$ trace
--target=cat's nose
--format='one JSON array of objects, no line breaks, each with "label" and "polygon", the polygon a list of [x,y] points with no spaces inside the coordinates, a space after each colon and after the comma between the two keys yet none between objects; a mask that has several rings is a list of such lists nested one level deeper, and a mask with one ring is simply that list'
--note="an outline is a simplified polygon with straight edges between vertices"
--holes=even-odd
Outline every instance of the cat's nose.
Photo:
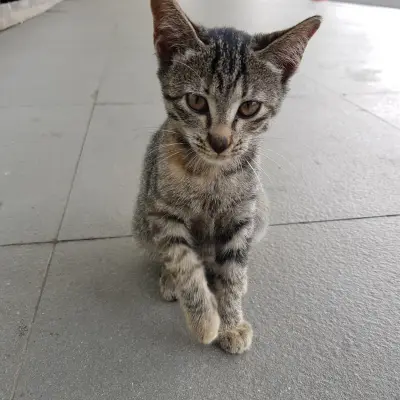
[{"label": "cat's nose", "polygon": [[212,149],[218,154],[220,154],[227,149],[230,145],[232,141],[232,131],[228,126],[224,125],[218,125],[210,131],[208,135],[208,141]]}]

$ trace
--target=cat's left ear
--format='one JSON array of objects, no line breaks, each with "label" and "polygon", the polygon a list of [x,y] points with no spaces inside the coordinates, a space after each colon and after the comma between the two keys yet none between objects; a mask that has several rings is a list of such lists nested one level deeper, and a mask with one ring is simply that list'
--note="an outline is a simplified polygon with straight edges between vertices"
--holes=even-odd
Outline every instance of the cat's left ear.
[{"label": "cat's left ear", "polygon": [[158,56],[161,61],[167,62],[171,61],[175,53],[183,52],[190,48],[195,49],[199,47],[204,47],[204,43],[200,39],[198,35],[198,27],[190,21],[179,5],[176,0],[151,0],[151,7],[153,16],[154,28],[154,45]]},{"label": "cat's left ear", "polygon": [[314,16],[305,20],[291,28],[285,30],[264,35],[256,35],[253,37],[252,46],[257,55],[264,60],[270,62],[275,66],[282,71],[282,82],[286,83],[296,71],[300,64],[304,52],[308,42],[318,29],[322,21],[322,17],[318,16]]}]

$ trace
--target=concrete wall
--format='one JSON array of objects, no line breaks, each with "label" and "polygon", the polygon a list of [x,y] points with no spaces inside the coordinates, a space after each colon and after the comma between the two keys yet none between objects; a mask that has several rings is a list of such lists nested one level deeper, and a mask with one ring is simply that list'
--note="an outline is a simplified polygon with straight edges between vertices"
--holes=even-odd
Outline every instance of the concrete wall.
[{"label": "concrete wall", "polygon": [[351,3],[364,5],[377,6],[387,7],[396,8],[400,8],[400,0],[336,0],[334,1],[340,2]]},{"label": "concrete wall", "polygon": [[0,5],[0,31],[17,24],[21,23],[46,11],[63,0],[22,0],[13,2]]}]

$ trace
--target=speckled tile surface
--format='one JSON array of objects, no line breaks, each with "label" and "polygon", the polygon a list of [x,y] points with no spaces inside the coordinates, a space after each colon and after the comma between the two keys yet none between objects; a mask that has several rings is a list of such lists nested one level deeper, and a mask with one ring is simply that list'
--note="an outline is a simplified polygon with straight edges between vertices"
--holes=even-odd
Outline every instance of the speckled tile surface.
[{"label": "speckled tile surface", "polygon": [[150,134],[165,117],[155,73],[150,9],[147,1],[122,0],[117,3],[106,0],[65,0],[48,12],[0,35],[0,400],[198,399],[399,400],[400,355],[399,351],[400,287],[400,179],[399,60],[390,40],[400,35],[400,10],[326,2],[278,0],[244,2],[228,0],[180,1],[192,19],[208,25],[231,25],[254,32],[285,28],[315,13],[324,15],[324,23],[307,50],[284,107],[264,139],[262,179],[271,197],[272,223],[268,237],[251,253],[250,286],[245,309],[256,333],[252,350],[241,357],[230,357],[214,347],[201,347],[189,337],[178,305],[162,303],[157,290],[158,267],[150,263],[132,243],[129,227],[143,154]]}]

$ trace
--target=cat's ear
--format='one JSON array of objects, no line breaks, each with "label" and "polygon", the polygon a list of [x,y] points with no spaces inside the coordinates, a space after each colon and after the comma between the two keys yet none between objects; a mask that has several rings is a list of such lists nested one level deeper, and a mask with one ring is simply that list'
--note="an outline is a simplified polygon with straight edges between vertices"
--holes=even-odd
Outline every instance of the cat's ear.
[{"label": "cat's ear", "polygon": [[264,35],[254,35],[252,46],[257,55],[266,61],[270,62],[275,66],[282,71],[282,80],[285,84],[291,78],[299,66],[304,52],[308,42],[318,29],[322,21],[322,17],[318,16],[314,16],[305,20],[291,28],[285,30]]},{"label": "cat's ear", "polygon": [[197,35],[198,28],[192,23],[182,10],[175,0],[151,0],[151,7],[153,16],[154,28],[154,44],[158,57],[163,61],[170,62],[175,53],[179,52],[183,52],[189,48],[194,49],[205,45]]}]

